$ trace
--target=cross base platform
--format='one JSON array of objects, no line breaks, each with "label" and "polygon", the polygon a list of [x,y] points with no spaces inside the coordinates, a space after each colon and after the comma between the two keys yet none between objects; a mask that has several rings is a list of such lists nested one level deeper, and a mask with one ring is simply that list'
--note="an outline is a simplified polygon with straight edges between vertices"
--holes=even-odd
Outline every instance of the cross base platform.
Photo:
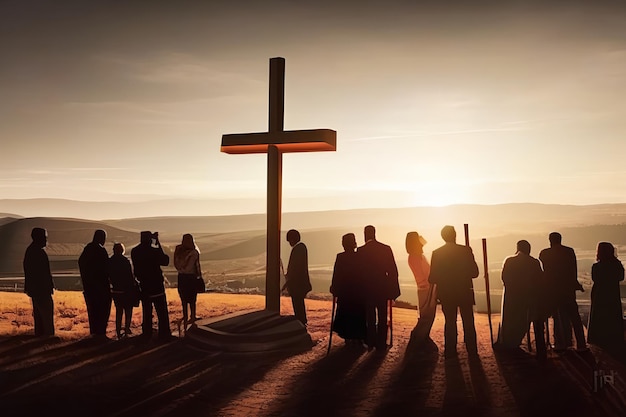
[{"label": "cross base platform", "polygon": [[192,344],[205,350],[235,353],[299,352],[311,349],[314,344],[304,325],[293,316],[282,316],[277,312],[266,310],[247,312],[240,312],[213,318],[200,320],[188,328],[185,334],[185,339]]}]

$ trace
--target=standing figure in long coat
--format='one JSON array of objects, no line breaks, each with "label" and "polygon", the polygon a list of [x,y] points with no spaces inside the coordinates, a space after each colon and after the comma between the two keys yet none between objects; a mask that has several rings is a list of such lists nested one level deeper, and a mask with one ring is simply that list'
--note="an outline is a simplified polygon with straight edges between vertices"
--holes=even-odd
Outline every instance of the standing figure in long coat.
[{"label": "standing figure in long coat", "polygon": [[53,336],[55,332],[54,325],[54,305],[52,296],[54,289],[54,285],[50,268],[49,259],[44,249],[47,244],[47,232],[45,229],[36,227],[31,232],[32,242],[26,250],[23,262],[23,266],[25,279],[24,286],[24,292],[31,298],[33,310],[34,326],[35,336]]},{"label": "standing figure in long coat", "polygon": [[437,305],[437,292],[435,284],[431,284],[428,280],[430,272],[430,265],[423,252],[423,247],[426,243],[425,239],[415,231],[406,234],[405,244],[408,255],[408,263],[416,282],[417,287],[419,318],[417,324],[411,334],[411,340],[417,348],[428,345],[435,346],[429,336],[435,318]]},{"label": "standing figure in long coat", "polygon": [[79,267],[83,288],[83,292],[86,304],[91,336],[106,337],[106,330],[111,309],[111,295],[108,268],[109,257],[107,251],[104,246],[106,239],[106,232],[103,230],[95,230],[92,242],[86,245],[78,260]]},{"label": "standing figure in long coat", "polygon": [[308,253],[306,245],[301,240],[300,233],[294,229],[290,229],[286,235],[286,239],[292,248],[285,277],[286,281],[281,291],[287,289],[292,300],[294,316],[306,326],[307,322],[306,309],[304,300],[308,292],[312,290],[309,276],[308,265]]},{"label": "standing figure in long coat", "polygon": [[398,271],[391,247],[376,240],[376,231],[373,225],[369,225],[364,228],[365,244],[357,249],[362,265],[366,291],[367,307],[367,343],[370,350],[374,348],[380,351],[385,351],[387,347],[387,306],[389,300],[394,300],[401,295],[398,279]]},{"label": "standing figure in long coat", "polygon": [[620,291],[620,281],[624,281],[624,267],[615,254],[615,247],[610,242],[599,242],[597,249],[597,261],[592,267],[592,275],[593,285],[591,295],[591,308],[588,329],[588,342],[610,350],[618,350],[623,346],[624,338],[623,313]]},{"label": "standing figure in long coat", "polygon": [[366,304],[364,290],[364,285],[359,257],[356,251],[356,239],[354,233],[347,233],[342,238],[342,245],[345,251],[337,254],[334,266],[330,291],[337,299],[337,310],[332,327],[335,332],[348,343],[362,345],[366,339]]},{"label": "standing figure in long coat", "polygon": [[453,226],[447,225],[442,228],[441,235],[445,242],[443,246],[433,251],[431,259],[431,268],[429,278],[429,283],[437,285],[438,295],[445,318],[444,333],[445,342],[444,353],[446,357],[453,357],[457,355],[456,347],[457,341],[457,316],[459,311],[462,319],[465,346],[468,353],[473,356],[477,355],[477,339],[473,311],[474,298],[472,280],[478,276],[479,272],[471,247],[456,244],[456,232]]},{"label": "standing figure in long coat", "polygon": [[577,349],[583,351],[587,349],[582,322],[579,313],[576,297],[576,290],[585,291],[577,278],[577,260],[573,248],[563,245],[561,233],[553,232],[549,234],[550,247],[542,250],[539,257],[543,267],[548,296],[547,302],[554,320],[555,351],[563,351],[572,345],[572,328],[576,339]]},{"label": "standing figure in long coat", "polygon": [[545,291],[543,284],[543,273],[539,260],[530,255],[531,245],[527,240],[519,240],[517,244],[517,250],[516,254],[505,259],[502,272],[502,279],[504,286],[504,292],[502,305],[501,326],[499,341],[500,346],[507,348],[518,348],[529,328],[530,323],[533,322],[536,343],[537,357],[542,359],[546,357],[546,349],[544,333],[544,322],[545,318],[542,314],[542,304],[540,300]]}]

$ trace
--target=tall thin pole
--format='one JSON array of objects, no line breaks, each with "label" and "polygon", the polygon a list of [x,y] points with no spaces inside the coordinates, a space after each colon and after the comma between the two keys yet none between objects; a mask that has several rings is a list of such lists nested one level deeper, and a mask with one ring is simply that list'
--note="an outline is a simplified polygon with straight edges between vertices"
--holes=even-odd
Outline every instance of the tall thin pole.
[{"label": "tall thin pole", "polygon": [[[465,246],[470,247],[469,232],[469,226],[468,224],[464,224],[464,232],[465,242]],[[473,280],[471,283],[472,295],[473,301],[473,305],[477,304],[476,303],[475,300],[475,296],[473,286]]]},{"label": "tall thin pole", "polygon": [[489,272],[487,254],[487,242],[485,238],[483,238],[482,241],[483,256],[484,272],[485,286],[487,307],[488,319],[490,331],[490,337],[492,346],[494,345],[493,330],[492,328],[491,311],[490,288],[489,283]]}]

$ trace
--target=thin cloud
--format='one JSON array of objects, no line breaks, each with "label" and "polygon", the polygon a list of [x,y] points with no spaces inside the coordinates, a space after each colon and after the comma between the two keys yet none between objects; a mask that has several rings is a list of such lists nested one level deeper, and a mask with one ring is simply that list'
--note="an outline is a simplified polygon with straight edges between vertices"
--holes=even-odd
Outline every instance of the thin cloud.
[{"label": "thin cloud", "polygon": [[367,137],[360,138],[346,139],[349,141],[356,142],[369,141],[393,139],[397,139],[419,137],[448,136],[451,136],[467,134],[484,133],[509,132],[524,131],[530,130],[530,128],[514,127],[503,127],[501,128],[494,128],[472,129],[448,131],[424,132],[417,132],[409,134],[397,135],[391,135]]}]

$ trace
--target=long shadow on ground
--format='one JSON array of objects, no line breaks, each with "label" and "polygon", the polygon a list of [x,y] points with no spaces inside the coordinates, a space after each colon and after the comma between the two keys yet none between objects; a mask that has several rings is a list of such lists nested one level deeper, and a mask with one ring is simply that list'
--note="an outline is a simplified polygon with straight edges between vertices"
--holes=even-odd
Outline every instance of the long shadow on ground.
[{"label": "long shadow on ground", "polygon": [[5,358],[0,364],[0,415],[5,417],[38,415],[42,413],[67,417],[78,416],[111,416],[180,415],[180,409],[202,409],[204,416],[207,410],[203,405],[225,402],[262,377],[282,356],[267,356],[257,362],[246,359],[224,359],[224,355],[194,349],[181,340],[164,343],[142,340],[138,337],[120,341],[88,339],[67,343],[52,339],[45,341],[24,341],[22,351],[16,351],[15,340],[0,341],[0,351],[12,351],[12,360]]},{"label": "long shadow on ground", "polygon": [[494,353],[501,373],[510,389],[522,417],[538,417],[542,416],[551,417],[559,415],[571,417],[605,415],[598,408],[594,407],[589,387],[574,378],[564,369],[563,358],[555,357],[543,362],[538,362],[535,357],[522,350],[495,350]]},{"label": "long shadow on ground", "polygon": [[378,370],[385,357],[384,353],[371,352],[367,354],[366,349],[349,346],[334,350],[328,355],[316,362],[310,370],[296,379],[291,387],[290,395],[281,402],[272,405],[269,414],[283,417],[292,416],[319,416],[331,414],[336,415],[350,415],[352,407],[367,395],[367,386]]}]

